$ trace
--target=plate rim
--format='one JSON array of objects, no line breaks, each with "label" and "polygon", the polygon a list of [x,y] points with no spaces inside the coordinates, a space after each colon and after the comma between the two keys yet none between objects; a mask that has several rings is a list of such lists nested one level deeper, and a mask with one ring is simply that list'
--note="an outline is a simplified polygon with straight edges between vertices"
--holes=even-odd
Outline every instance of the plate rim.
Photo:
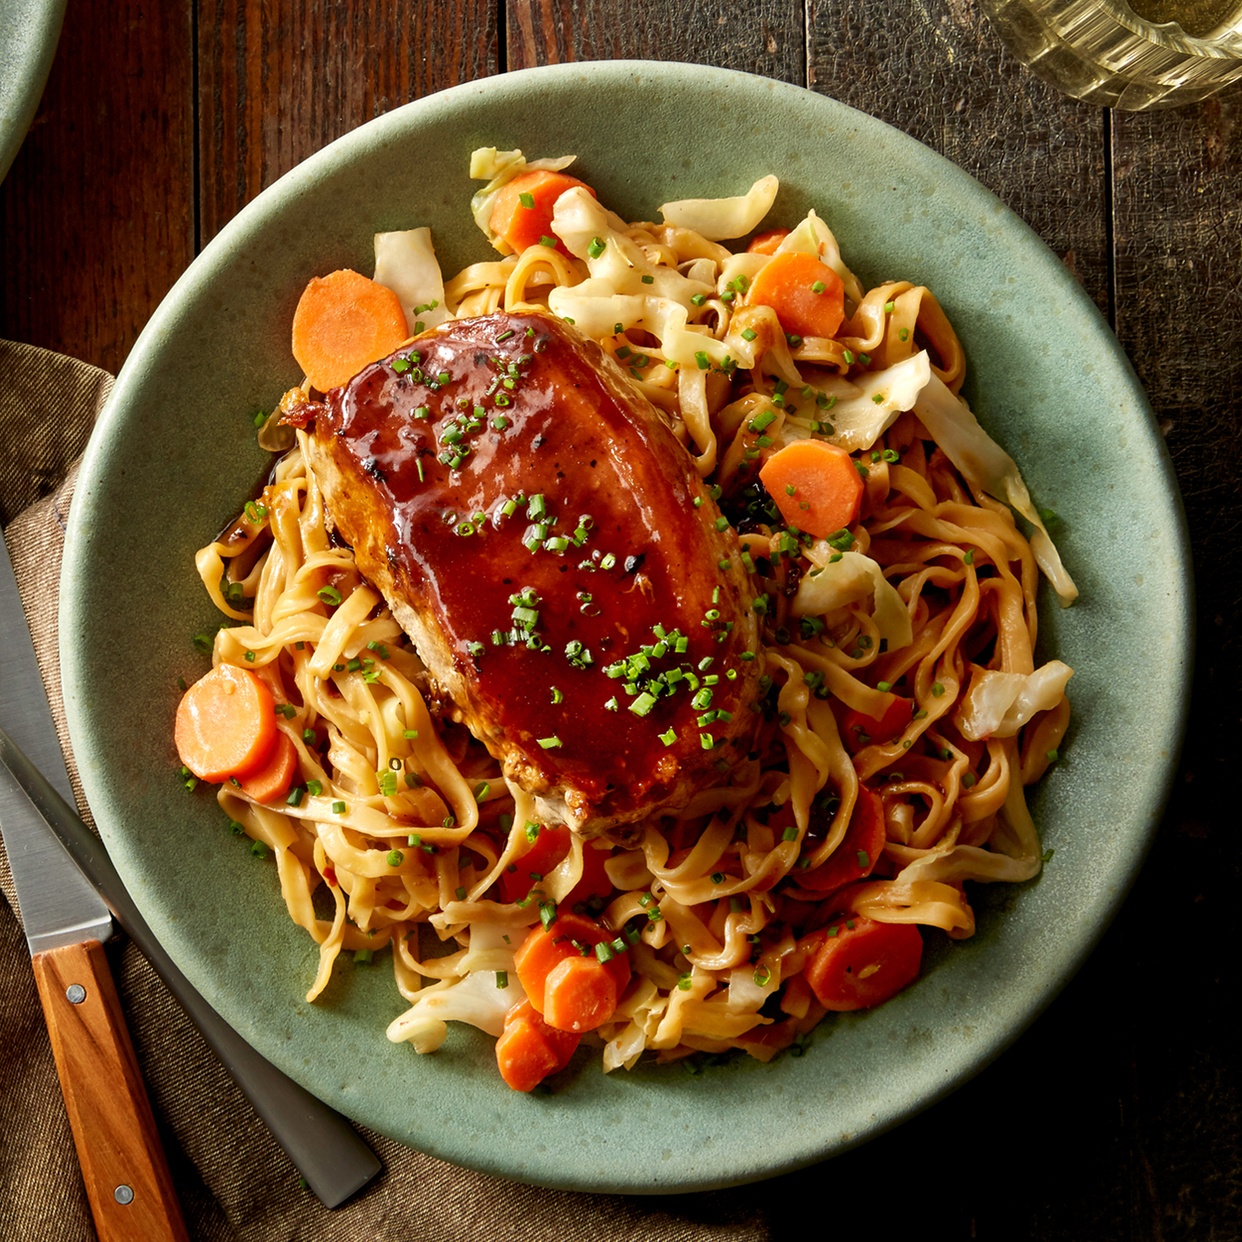
[{"label": "plate rim", "polygon": [[0,184],[4,180],[23,143],[37,112],[58,46],[68,0],[22,0],[23,9],[2,14],[2,21],[24,31],[24,37],[7,47],[0,45],[0,69],[10,68],[3,62],[3,54],[10,53],[13,72],[9,86],[2,86],[5,74],[0,74]]}]

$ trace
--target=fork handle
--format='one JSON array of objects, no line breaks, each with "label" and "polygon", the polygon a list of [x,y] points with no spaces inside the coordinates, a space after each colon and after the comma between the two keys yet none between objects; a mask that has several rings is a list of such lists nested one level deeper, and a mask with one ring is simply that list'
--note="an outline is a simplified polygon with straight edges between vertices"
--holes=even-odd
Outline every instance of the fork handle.
[{"label": "fork handle", "polygon": [[100,942],[92,940],[34,954],[32,964],[99,1242],[190,1242],[104,948]]}]

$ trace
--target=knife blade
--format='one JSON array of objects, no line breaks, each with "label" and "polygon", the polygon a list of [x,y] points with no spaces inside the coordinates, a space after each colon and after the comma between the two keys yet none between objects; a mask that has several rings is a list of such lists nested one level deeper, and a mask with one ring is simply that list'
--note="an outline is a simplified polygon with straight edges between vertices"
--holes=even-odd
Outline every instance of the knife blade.
[{"label": "knife blade", "polygon": [[[330,1209],[341,1205],[382,1171],[380,1161],[345,1118],[267,1061],[228,1025],[191,985],[160,944],[126,890],[100,839],[80,820],[65,793],[70,787],[66,776],[62,788],[0,727],[0,797],[5,784],[16,788],[40,817],[45,835],[49,833],[77,867],[192,1020],[319,1199]],[[0,574],[0,628],[22,634],[30,647],[25,618],[17,599],[20,626],[10,621],[5,595],[13,580],[2,538],[3,565]],[[53,769],[65,766],[49,712],[45,721],[53,742]],[[6,705],[0,689],[0,726],[6,720]],[[43,695],[41,678],[37,690]]]},{"label": "knife blade", "polygon": [[[4,840],[38,990],[96,1230],[103,1242],[152,1240],[188,1242],[188,1235],[103,945],[112,932],[111,914],[7,772],[0,786],[0,836]],[[68,790],[69,784],[7,550],[0,538],[0,714]]]}]

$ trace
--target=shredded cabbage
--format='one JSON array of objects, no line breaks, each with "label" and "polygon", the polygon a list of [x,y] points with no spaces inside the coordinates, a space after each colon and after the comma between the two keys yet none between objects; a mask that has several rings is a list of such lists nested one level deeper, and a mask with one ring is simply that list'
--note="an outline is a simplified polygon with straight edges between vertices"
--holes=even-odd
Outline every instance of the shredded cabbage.
[{"label": "shredded cabbage", "polygon": [[668,225],[690,229],[713,241],[740,238],[757,228],[773,205],[779,188],[779,179],[771,174],[756,181],[745,195],[715,199],[689,199],[666,203],[659,208],[664,221]]},{"label": "shredded cabbage", "polygon": [[969,686],[956,711],[955,718],[963,736],[976,741],[991,737],[1012,737],[1037,713],[1054,708],[1061,700],[1073,670],[1061,661],[1053,659],[1029,674],[976,669],[972,675]]},{"label": "shredded cabbage", "polygon": [[393,291],[401,302],[410,334],[417,334],[419,322],[427,329],[437,326],[451,317],[445,304],[442,272],[436,256],[428,227],[396,232],[374,234],[375,270],[373,280]]},{"label": "shredded cabbage", "polygon": [[571,287],[556,287],[549,293],[549,306],[553,314],[569,320],[588,337],[611,336],[619,323],[623,332],[638,327],[658,337],[665,356],[685,367],[697,369],[697,354],[704,353],[711,364],[722,366],[729,351],[725,344],[712,337],[708,329],[687,323],[694,296],[711,296],[715,286],[666,267],[650,263],[639,246],[624,234],[624,224],[581,188],[574,188],[561,195],[555,206],[552,229],[569,251],[587,265],[589,278]]},{"label": "shredded cabbage", "polygon": [[889,652],[908,646],[912,640],[912,626],[907,608],[899,593],[885,577],[877,562],[859,552],[838,553],[825,540],[819,540],[806,553],[818,567],[802,578],[790,608],[794,616],[821,615],[874,595],[873,618]]},{"label": "shredded cabbage", "polygon": [[473,972],[460,979],[439,982],[419,992],[410,1008],[387,1027],[386,1036],[392,1043],[410,1042],[419,1053],[434,1051],[440,1047],[447,1034],[447,1023],[451,1021],[465,1022],[495,1037],[502,1033],[505,1013],[526,997],[515,970],[508,974],[508,987],[500,988],[493,972]]},{"label": "shredded cabbage", "polygon": [[831,380],[818,386],[820,390],[837,399],[822,415],[833,427],[832,434],[813,433],[810,422],[798,419],[787,419],[775,439],[780,446],[815,435],[817,439],[826,439],[851,453],[870,449],[902,412],[910,409],[932,375],[928,353],[922,351],[882,371],[862,373],[853,382],[842,379]]},{"label": "shredded cabbage", "polygon": [[1035,528],[1030,540],[1032,552],[1057,594],[1063,607],[1077,599],[1078,590],[1065,568],[1014,462],[984,431],[967,404],[953,393],[938,377],[932,375],[912,408],[931,436],[968,482],[1013,508]]}]

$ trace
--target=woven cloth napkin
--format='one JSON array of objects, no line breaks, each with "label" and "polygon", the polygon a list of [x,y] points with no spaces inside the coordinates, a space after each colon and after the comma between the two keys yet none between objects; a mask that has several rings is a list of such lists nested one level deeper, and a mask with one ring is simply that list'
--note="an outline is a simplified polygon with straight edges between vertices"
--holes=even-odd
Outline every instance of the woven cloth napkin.
[{"label": "woven cloth napkin", "polygon": [[[457,1168],[364,1130],[386,1170],[350,1203],[332,1212],[319,1203],[137,949],[125,942],[113,949],[113,969],[190,1234],[198,1240],[302,1239],[315,1242],[503,1241],[538,1237],[563,1240],[697,1242],[703,1239],[764,1239],[771,1236],[760,1196],[745,1190],[663,1197],[598,1196],[543,1190]],[[0,516],[79,805],[89,822],[68,743],[59,678],[56,604],[63,538],[78,456],[111,385],[111,377],[94,367],[32,347],[0,341]],[[16,907],[7,860],[0,844],[0,1140],[0,1242],[79,1242],[95,1237]]]}]

